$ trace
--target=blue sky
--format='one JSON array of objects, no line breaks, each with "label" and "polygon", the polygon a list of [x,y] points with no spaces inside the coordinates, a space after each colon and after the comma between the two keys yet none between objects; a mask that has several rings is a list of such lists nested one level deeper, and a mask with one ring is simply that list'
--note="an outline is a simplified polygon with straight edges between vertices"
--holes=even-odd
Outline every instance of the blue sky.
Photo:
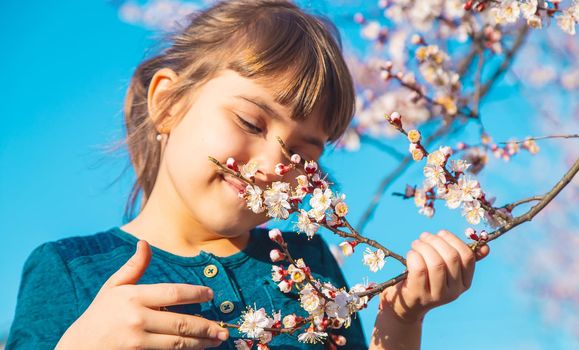
[{"label": "blue sky", "polygon": [[[0,2],[0,34],[4,48],[0,52],[3,80],[1,91],[0,116],[2,123],[0,142],[0,230],[4,251],[0,256],[1,287],[0,292],[0,340],[7,332],[13,316],[22,266],[29,253],[42,242],[77,235],[88,235],[121,224],[124,205],[130,189],[132,174],[109,187],[129,160],[122,156],[111,157],[103,153],[103,147],[122,137],[122,101],[132,72],[152,43],[154,32],[120,21],[116,8],[104,1],[68,1]],[[490,256],[478,265],[473,287],[455,302],[432,311],[426,318],[423,339],[424,349],[544,349],[568,349],[576,342],[557,327],[545,326],[535,305],[527,302],[516,283],[522,270],[511,259],[515,244],[533,230],[532,224],[526,224],[494,243]],[[553,148],[547,144],[544,152],[534,158],[526,154],[507,164],[494,160],[479,178],[486,189],[505,202],[547,190],[564,171]],[[405,253],[414,239],[424,230],[436,231],[444,227],[461,234],[466,224],[457,211],[442,210],[431,220],[418,215],[413,204],[387,195],[378,208],[375,219],[367,228],[366,234],[383,242],[397,252]],[[343,191],[347,193],[353,222],[357,221],[384,173],[396,165],[392,159],[369,145],[363,145],[361,153],[327,152],[322,160],[341,182]],[[541,134],[532,121],[533,110],[525,104],[517,89],[506,78],[482,110],[487,128],[497,140]],[[343,271],[352,285],[368,274],[357,255],[346,261]],[[420,167],[414,167],[389,190],[401,190],[405,184],[419,180]],[[374,302],[361,315],[366,332],[370,335],[376,306]],[[377,276],[370,276],[372,280],[385,279],[400,270],[393,261]],[[537,177],[525,176],[526,169],[536,169],[549,162],[552,170]],[[349,8],[332,8],[333,13],[348,13]],[[328,242],[339,243],[333,237],[326,235]],[[507,175],[514,172],[521,175],[513,179]],[[403,149],[403,143],[394,143]]]}]

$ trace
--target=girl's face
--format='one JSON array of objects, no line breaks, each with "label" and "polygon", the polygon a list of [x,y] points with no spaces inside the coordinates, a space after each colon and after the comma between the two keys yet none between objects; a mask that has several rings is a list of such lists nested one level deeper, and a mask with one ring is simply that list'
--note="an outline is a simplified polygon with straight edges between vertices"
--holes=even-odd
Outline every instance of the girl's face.
[{"label": "girl's face", "polygon": [[183,229],[202,229],[223,237],[235,237],[268,220],[264,214],[255,214],[247,208],[244,200],[238,197],[237,181],[228,175],[221,175],[214,164],[207,159],[209,155],[224,163],[229,156],[242,163],[257,161],[260,171],[256,175],[256,183],[263,186],[267,182],[284,180],[290,181],[290,174],[282,178],[274,174],[273,169],[278,162],[287,162],[275,137],[280,137],[293,152],[301,154],[306,160],[319,160],[328,137],[321,126],[322,117],[317,111],[303,122],[290,119],[291,109],[276,103],[271,89],[251,79],[245,78],[231,70],[224,70],[196,90],[191,106],[177,125],[173,125],[163,152],[159,174],[150,200],[162,201],[156,204],[165,207],[164,213],[169,213],[183,225]]}]

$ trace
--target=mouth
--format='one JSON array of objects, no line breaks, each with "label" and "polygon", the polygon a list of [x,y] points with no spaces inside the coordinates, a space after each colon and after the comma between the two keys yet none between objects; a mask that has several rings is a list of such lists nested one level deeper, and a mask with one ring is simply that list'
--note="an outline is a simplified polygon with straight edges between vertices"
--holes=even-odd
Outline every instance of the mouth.
[{"label": "mouth", "polygon": [[232,188],[235,190],[237,194],[245,192],[246,184],[243,182],[234,177],[223,174],[221,174],[221,178]]}]

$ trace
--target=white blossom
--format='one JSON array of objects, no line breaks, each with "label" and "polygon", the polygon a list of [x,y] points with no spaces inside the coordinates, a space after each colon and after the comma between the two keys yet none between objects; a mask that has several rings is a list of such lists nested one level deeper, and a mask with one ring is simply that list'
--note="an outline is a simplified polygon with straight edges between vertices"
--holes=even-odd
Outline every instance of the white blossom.
[{"label": "white blossom", "polygon": [[383,251],[379,249],[373,252],[370,248],[366,248],[363,257],[363,261],[364,265],[367,265],[372,272],[376,272],[383,268],[385,261],[385,255]]},{"label": "white blossom", "polygon": [[262,191],[260,187],[256,186],[248,185],[246,189],[247,198],[246,196],[247,207],[255,213],[262,213],[265,209],[263,206]]},{"label": "white blossom", "polygon": [[267,207],[268,211],[268,216],[275,218],[282,219],[286,219],[289,215],[289,211],[288,211],[291,207],[288,201],[289,196],[287,192],[289,191],[289,184],[282,182],[273,182],[271,188],[266,190],[264,194],[265,196],[265,200],[264,202]]},{"label": "white blossom", "polygon": [[463,193],[459,186],[456,184],[451,184],[447,187],[447,191],[445,195],[444,194],[444,198],[446,201],[446,205],[451,209],[455,209],[459,207],[462,203],[463,199]]},{"label": "white blossom", "polygon": [[253,342],[250,340],[242,339],[238,339],[234,341],[234,342],[236,349],[237,350],[251,350],[252,348]]},{"label": "white blossom", "polygon": [[483,208],[482,209],[479,200],[475,200],[464,204],[462,215],[466,217],[467,222],[473,225],[476,225],[480,223],[480,220],[484,218],[485,212]]},{"label": "white blossom", "polygon": [[434,208],[430,206],[425,206],[421,208],[420,208],[418,212],[423,215],[430,218],[434,215]]},{"label": "white blossom", "polygon": [[307,283],[305,287],[300,290],[300,301],[302,308],[312,315],[314,313],[323,305],[321,297],[317,295],[317,293],[311,284]]},{"label": "white blossom", "polygon": [[446,180],[445,171],[441,166],[437,165],[427,164],[423,170],[424,175],[426,178],[424,182],[424,187],[429,189],[437,186],[441,186],[445,184]]},{"label": "white blossom", "polygon": [[466,161],[462,159],[458,159],[460,160],[451,160],[451,169],[453,172],[457,172],[464,173],[470,166],[470,164]]},{"label": "white blossom", "polygon": [[283,280],[278,283],[278,287],[282,293],[288,293],[290,292],[292,288],[292,284],[291,282],[286,280]]},{"label": "white blossom", "polygon": [[239,168],[239,171],[244,177],[249,178],[255,177],[255,175],[258,169],[259,165],[256,161],[250,161],[249,163],[241,165]]},{"label": "white blossom", "polygon": [[296,315],[294,314],[289,314],[284,317],[282,321],[284,327],[287,328],[293,328],[296,324]]},{"label": "white blossom", "polygon": [[306,275],[304,271],[300,268],[295,266],[296,265],[291,264],[288,268],[288,273],[292,281],[296,283],[300,283],[304,281],[306,277]]},{"label": "white blossom", "polygon": [[339,319],[345,323],[345,324],[349,324],[350,320],[350,315],[354,312],[354,308],[356,303],[356,298],[345,291],[341,290],[336,293],[332,301],[327,302],[325,306],[325,310],[327,315],[331,318],[335,318]]},{"label": "white blossom", "polygon": [[362,32],[362,37],[368,40],[376,40],[380,34],[381,28],[381,26],[379,22],[375,21],[370,21],[363,27]]},{"label": "white blossom", "polygon": [[426,200],[427,200],[425,191],[422,189],[418,188],[415,190],[414,197],[414,201],[416,206],[420,208],[420,207],[424,207],[426,204]]},{"label": "white blossom", "polygon": [[279,282],[283,279],[284,275],[283,273],[284,271],[282,267],[280,266],[272,265],[272,280],[275,282]]},{"label": "white blossom", "polygon": [[446,15],[450,18],[460,18],[463,16],[465,12],[464,8],[464,4],[462,0],[446,0],[445,3],[444,10]]},{"label": "white blossom", "polygon": [[[369,300],[369,296],[365,296],[363,297],[357,297],[357,299],[355,299],[355,305],[358,310],[360,310],[364,308],[367,304]],[[350,294],[357,293],[365,292],[368,286],[363,284],[358,283],[350,288]]]},{"label": "white blossom", "polygon": [[518,0],[503,0],[500,6],[499,10],[496,15],[496,19],[498,24],[509,23],[514,23],[519,18],[521,11]]},{"label": "white blossom", "polygon": [[309,202],[312,208],[320,212],[324,211],[329,208],[333,196],[332,191],[328,188],[324,190],[320,189],[321,188],[316,188],[313,192],[312,197]]},{"label": "white blossom", "polygon": [[298,216],[298,218],[297,227],[300,232],[304,232],[309,238],[313,237],[315,233],[316,233],[320,226],[319,224],[315,223],[310,220],[309,213],[304,210],[305,209],[300,209]]},{"label": "white blossom", "polygon": [[565,32],[571,35],[575,35],[575,18],[573,17],[573,13],[568,10],[556,17],[558,26]]},{"label": "white blossom", "polygon": [[328,335],[326,332],[317,332],[312,329],[308,329],[307,333],[303,333],[298,336],[298,340],[301,342],[307,343],[314,344],[318,342],[322,342],[324,338]]},{"label": "white blossom", "polygon": [[248,310],[243,313],[242,318],[242,322],[239,328],[239,331],[245,333],[248,337],[253,338],[258,338],[264,330],[266,328],[270,325],[270,321],[267,316],[264,308],[260,308],[259,310],[253,310],[252,308],[248,308]]},{"label": "white blossom", "polygon": [[520,4],[520,9],[522,13],[524,18],[528,20],[534,16],[537,10],[538,2],[538,0],[526,0],[526,1]]},{"label": "white blossom", "polygon": [[481,196],[482,192],[480,188],[480,184],[474,179],[468,176],[464,176],[458,179],[458,185],[462,193],[462,201],[467,202],[473,201]]}]

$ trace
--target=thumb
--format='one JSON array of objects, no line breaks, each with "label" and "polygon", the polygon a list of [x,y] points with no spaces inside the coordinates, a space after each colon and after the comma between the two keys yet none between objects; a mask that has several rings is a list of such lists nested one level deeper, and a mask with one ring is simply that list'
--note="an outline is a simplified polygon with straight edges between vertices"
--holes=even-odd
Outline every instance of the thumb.
[{"label": "thumb", "polygon": [[151,256],[151,250],[147,241],[139,240],[137,244],[136,252],[134,254],[128,261],[107,280],[103,286],[103,288],[110,288],[116,286],[127,284],[134,284],[141,278],[150,262]]},{"label": "thumb", "polygon": [[475,253],[476,261],[478,261],[482,259],[487,256],[490,252],[490,247],[486,244],[485,244],[476,249]]}]

